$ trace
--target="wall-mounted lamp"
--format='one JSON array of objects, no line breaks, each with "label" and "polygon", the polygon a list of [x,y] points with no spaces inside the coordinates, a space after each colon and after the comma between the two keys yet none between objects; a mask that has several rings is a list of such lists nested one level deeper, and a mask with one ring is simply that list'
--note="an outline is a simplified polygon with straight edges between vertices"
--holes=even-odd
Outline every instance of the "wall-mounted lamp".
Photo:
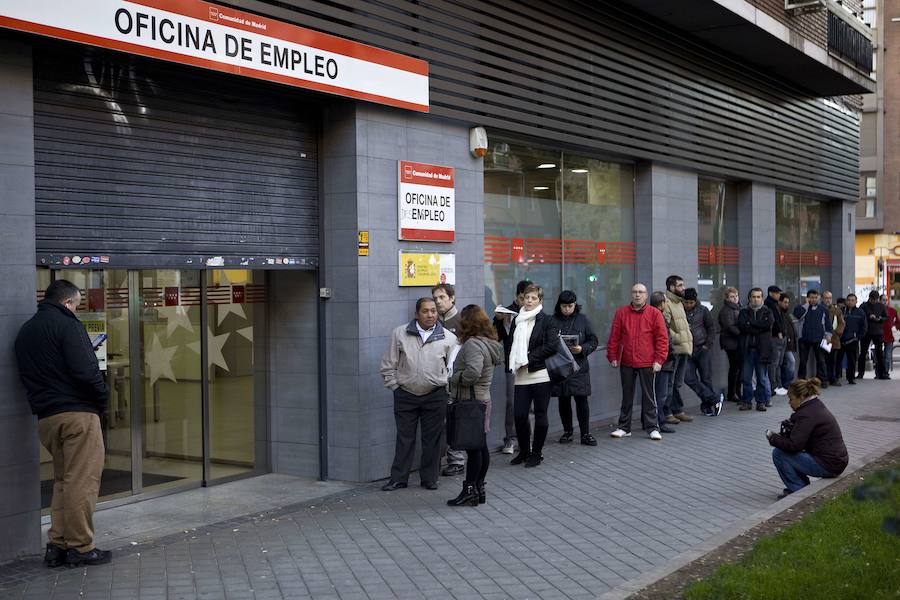
[{"label": "wall-mounted lamp", "polygon": [[474,127],[470,129],[469,135],[470,151],[474,157],[481,158],[486,155],[488,147],[488,139],[486,131],[483,127]]}]

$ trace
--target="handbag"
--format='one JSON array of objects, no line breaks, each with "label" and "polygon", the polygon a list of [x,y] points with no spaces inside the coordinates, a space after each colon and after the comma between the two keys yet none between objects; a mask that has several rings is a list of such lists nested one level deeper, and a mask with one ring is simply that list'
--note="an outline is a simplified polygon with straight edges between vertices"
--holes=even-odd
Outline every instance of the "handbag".
[{"label": "handbag", "polygon": [[549,376],[552,381],[561,381],[566,379],[577,372],[580,368],[568,347],[565,343],[562,338],[558,336],[556,352],[545,360],[545,365]]},{"label": "handbag", "polygon": [[453,450],[474,450],[481,449],[485,443],[485,405],[475,398],[474,388],[470,388],[470,400],[464,400],[458,399],[448,405],[447,432],[447,443]]}]

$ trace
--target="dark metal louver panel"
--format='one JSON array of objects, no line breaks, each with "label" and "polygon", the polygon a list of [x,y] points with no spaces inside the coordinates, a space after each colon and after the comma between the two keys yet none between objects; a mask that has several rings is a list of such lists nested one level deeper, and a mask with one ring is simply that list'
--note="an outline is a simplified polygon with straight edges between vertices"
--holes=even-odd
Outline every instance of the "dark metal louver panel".
[{"label": "dark metal louver panel", "polygon": [[769,77],[613,1],[532,0],[345,0],[339,3],[307,0],[232,0],[230,5],[427,60],[430,65],[431,113],[489,127],[489,132],[509,132],[631,158],[661,161],[727,177],[754,179],[794,190],[850,200],[858,196],[858,118],[773,77]]},{"label": "dark metal louver panel", "polygon": [[318,213],[316,119],[315,108],[298,101],[297,93],[244,78],[227,76],[90,48],[52,43],[35,47],[35,132],[37,249],[39,256],[105,255],[114,266],[172,266],[222,263],[228,265],[267,266],[267,259],[292,259],[291,265],[315,266],[318,256]]}]

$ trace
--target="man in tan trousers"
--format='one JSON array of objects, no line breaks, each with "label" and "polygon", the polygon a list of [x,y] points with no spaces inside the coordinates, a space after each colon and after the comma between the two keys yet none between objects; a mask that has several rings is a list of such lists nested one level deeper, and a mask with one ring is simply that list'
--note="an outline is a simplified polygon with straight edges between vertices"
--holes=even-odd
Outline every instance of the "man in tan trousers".
[{"label": "man in tan trousers", "polygon": [[80,289],[67,280],[55,280],[48,288],[36,314],[22,326],[14,344],[20,373],[32,411],[38,418],[38,434],[41,443],[52,456],[54,482],[51,509],[51,521],[44,561],[49,567],[104,564],[110,561],[112,553],[94,547],[92,518],[98,496],[105,452],[99,415],[106,410],[107,388],[99,369],[93,346],[85,328],[74,313],[81,300]]}]

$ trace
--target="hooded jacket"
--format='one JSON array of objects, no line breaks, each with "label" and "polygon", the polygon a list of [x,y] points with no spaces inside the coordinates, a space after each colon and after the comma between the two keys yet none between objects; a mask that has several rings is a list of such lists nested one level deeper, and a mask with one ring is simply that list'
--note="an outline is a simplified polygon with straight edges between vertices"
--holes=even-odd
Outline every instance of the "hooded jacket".
[{"label": "hooded jacket", "polygon": [[414,320],[407,324],[399,326],[393,330],[389,341],[389,345],[381,360],[380,371],[386,387],[394,391],[399,387],[413,395],[422,396],[447,385],[448,379],[447,361],[457,342],[456,336],[443,328],[440,322],[436,323],[433,332],[423,344]]},{"label": "hooded jacket", "polygon": [[723,350],[730,351],[735,351],[739,349],[740,343],[740,331],[737,326],[737,321],[741,308],[738,304],[726,300],[723,305],[718,317],[720,328],[720,345]]},{"label": "hooded jacket", "polygon": [[15,341],[15,350],[20,376],[25,388],[32,412],[40,419],[64,412],[85,412],[101,414],[106,410],[107,388],[87,332],[84,326],[70,310],[60,304],[45,300],[39,304],[37,313],[22,326]]},{"label": "hooded jacket", "polygon": [[467,339],[462,345],[453,363],[453,373],[449,379],[451,398],[464,400],[470,399],[473,391],[476,399],[485,401],[490,399],[490,389],[495,367],[502,362],[503,354],[503,347],[499,342],[486,337],[479,336]]},{"label": "hooded jacket", "polygon": [[834,476],[841,474],[847,466],[849,458],[840,428],[835,418],[819,398],[814,397],[801,404],[790,416],[793,427],[788,437],[775,434],[769,439],[769,444],[789,453],[808,452],[818,464]]},{"label": "hooded jacket", "polygon": [[615,313],[607,346],[607,357],[610,362],[617,361],[623,366],[635,368],[650,368],[654,362],[663,365],[666,361],[669,344],[665,319],[659,310],[647,304],[640,308],[635,308],[631,303],[618,309]]},{"label": "hooded jacket", "polygon": [[665,323],[668,324],[669,332],[676,354],[683,355],[691,355],[693,351],[693,340],[689,323],[687,319],[683,304],[683,298],[669,291],[665,292],[668,301],[665,306],[664,314],[665,318]]}]

